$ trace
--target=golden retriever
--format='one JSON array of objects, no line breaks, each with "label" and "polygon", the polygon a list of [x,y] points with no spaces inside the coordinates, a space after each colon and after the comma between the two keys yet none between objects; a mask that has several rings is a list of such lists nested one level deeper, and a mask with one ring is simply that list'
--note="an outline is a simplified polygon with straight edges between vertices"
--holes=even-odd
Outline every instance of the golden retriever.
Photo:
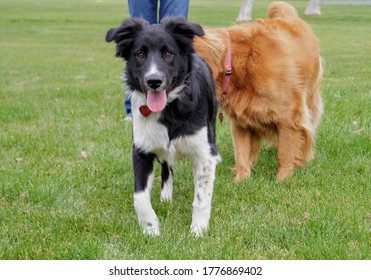
[{"label": "golden retriever", "polygon": [[[212,70],[217,86],[217,97],[220,102],[222,111],[226,113],[230,119],[236,165],[234,169],[236,181],[248,178],[251,174],[251,169],[259,153],[261,139],[278,146],[278,168],[277,179],[281,180],[291,176],[295,168],[302,166],[314,157],[313,147],[315,139],[315,135],[323,110],[323,104],[321,92],[322,66],[318,46],[318,42],[310,26],[298,17],[295,8],[285,2],[278,1],[272,3],[268,9],[268,18],[258,20],[254,23],[250,23],[231,27],[205,30],[205,35],[201,37],[195,37],[195,49],[208,63]],[[231,53],[232,74],[230,80],[228,94],[222,94],[228,49]]]}]

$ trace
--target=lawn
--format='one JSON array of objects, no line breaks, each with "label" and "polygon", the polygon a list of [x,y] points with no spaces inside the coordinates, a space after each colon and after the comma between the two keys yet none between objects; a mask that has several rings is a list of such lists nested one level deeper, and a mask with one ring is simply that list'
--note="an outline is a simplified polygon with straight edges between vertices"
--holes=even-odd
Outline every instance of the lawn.
[{"label": "lawn", "polygon": [[[132,124],[124,121],[125,113],[123,108],[124,92],[120,77],[124,64],[114,57],[114,45],[105,43],[104,39],[107,30],[128,16],[126,2],[111,0],[56,0],[0,0],[0,259],[371,259],[371,132],[371,6],[322,5],[322,17],[305,18],[312,26],[320,41],[321,52],[325,62],[325,74],[323,85],[325,112],[318,134],[316,145],[316,159],[295,173],[291,179],[278,184],[275,179],[277,165],[276,150],[263,150],[250,179],[238,184],[234,182],[231,171],[234,161],[228,121],[217,124],[217,144],[224,161],[218,166],[210,228],[203,238],[195,238],[189,233],[193,187],[190,160],[184,159],[174,167],[174,198],[172,203],[160,203],[160,181],[156,179],[152,202],[162,224],[162,235],[158,237],[142,236],[133,206],[133,179],[131,159],[131,134]],[[190,20],[208,27],[219,27],[232,25],[238,13],[240,0],[191,0]],[[254,18],[265,17],[269,1],[255,1]],[[302,17],[307,1],[290,1]],[[82,151],[87,152],[87,159],[80,156]]]}]

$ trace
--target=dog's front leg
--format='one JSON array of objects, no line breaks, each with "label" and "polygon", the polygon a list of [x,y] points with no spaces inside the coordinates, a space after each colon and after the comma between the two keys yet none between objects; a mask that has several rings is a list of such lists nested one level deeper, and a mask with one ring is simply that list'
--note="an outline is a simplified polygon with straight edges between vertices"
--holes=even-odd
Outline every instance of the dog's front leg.
[{"label": "dog's front leg", "polygon": [[[250,177],[251,173],[252,163],[252,145],[251,147],[252,139],[252,135],[251,130],[245,129],[238,125],[235,121],[231,120],[231,128],[235,157],[236,163],[234,168],[235,178],[237,182]],[[256,151],[254,157],[257,157],[257,153]]]},{"label": "dog's front leg", "polygon": [[195,193],[194,194],[193,208],[191,230],[196,236],[201,236],[208,226],[211,213],[211,209],[213,188],[215,177],[215,173],[216,165],[217,161],[215,157],[211,157],[210,159],[206,160],[195,160],[193,168],[194,174]]},{"label": "dog's front leg", "polygon": [[134,205],[138,218],[139,223],[143,230],[145,234],[160,235],[160,227],[158,219],[156,214],[153,209],[151,204],[150,195],[153,183],[154,175],[153,165],[155,157],[155,155],[150,153],[142,153],[134,144],[133,149],[134,180]]}]

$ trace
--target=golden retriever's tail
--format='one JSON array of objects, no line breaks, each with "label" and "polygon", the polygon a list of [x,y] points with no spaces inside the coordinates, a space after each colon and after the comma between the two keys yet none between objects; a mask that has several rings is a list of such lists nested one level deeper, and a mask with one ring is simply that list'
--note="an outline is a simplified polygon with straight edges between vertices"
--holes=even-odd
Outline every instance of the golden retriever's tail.
[{"label": "golden retriever's tail", "polygon": [[272,3],[271,3],[268,8],[268,17],[271,18],[280,18],[285,20],[289,20],[298,18],[298,15],[296,9],[291,5],[286,2],[282,1],[276,1]]}]

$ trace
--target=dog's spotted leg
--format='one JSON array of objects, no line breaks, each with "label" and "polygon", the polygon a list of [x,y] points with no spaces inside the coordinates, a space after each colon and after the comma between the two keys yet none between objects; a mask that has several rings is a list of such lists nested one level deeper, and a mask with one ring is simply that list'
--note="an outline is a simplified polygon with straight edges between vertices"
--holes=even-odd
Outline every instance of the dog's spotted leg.
[{"label": "dog's spotted leg", "polygon": [[161,189],[162,187],[161,196],[161,201],[172,201],[173,183],[173,178],[172,173],[173,173],[171,168],[166,161],[165,163],[162,163],[162,182]]},{"label": "dog's spotted leg", "polygon": [[203,232],[207,229],[211,213],[211,209],[213,188],[215,177],[215,170],[217,162],[217,157],[212,157],[207,160],[195,160],[194,165],[194,179],[195,189],[193,205],[192,221],[191,228],[191,232],[198,236],[202,236]]},{"label": "dog's spotted leg", "polygon": [[134,178],[135,187],[134,192],[134,205],[138,218],[139,223],[143,230],[144,234],[159,235],[160,233],[160,225],[156,214],[152,207],[150,197],[151,190],[153,185],[154,175],[153,164],[155,156],[152,154],[147,154],[143,153],[138,149],[134,145],[133,150]]}]

